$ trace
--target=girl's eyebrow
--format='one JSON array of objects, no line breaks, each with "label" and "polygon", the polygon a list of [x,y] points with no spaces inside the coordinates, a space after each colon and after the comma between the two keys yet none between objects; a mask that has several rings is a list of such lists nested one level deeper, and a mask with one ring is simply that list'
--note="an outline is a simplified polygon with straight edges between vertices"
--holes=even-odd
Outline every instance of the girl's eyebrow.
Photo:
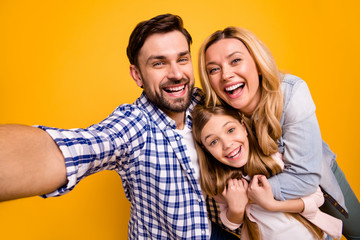
[{"label": "girl's eyebrow", "polygon": [[[229,121],[225,122],[222,126],[222,128],[224,128],[229,124],[236,122],[234,121]],[[214,134],[210,134],[208,135],[204,138],[204,142],[205,141]]]}]

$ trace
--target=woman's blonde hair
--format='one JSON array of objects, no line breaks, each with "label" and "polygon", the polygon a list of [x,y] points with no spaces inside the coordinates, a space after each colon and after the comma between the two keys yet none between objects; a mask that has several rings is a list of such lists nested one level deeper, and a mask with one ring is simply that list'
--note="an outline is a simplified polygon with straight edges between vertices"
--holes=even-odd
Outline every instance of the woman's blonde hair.
[{"label": "woman's blonde hair", "polygon": [[229,27],[221,31],[217,31],[208,37],[201,46],[199,53],[199,69],[201,85],[205,93],[205,106],[228,105],[223,100],[219,98],[211,86],[206,68],[206,61],[205,57],[207,49],[213,44],[222,39],[232,38],[237,39],[243,43],[254,60],[258,70],[261,90],[261,100],[250,118],[250,127],[255,130],[258,142],[265,155],[270,155],[278,151],[277,140],[281,137],[282,131],[279,123],[283,108],[283,101],[281,89],[281,76],[274,59],[267,47],[252,33],[246,29],[234,27]]},{"label": "woman's blonde hair", "polygon": [[[243,175],[248,175],[252,177],[256,174],[260,174],[264,175],[268,178],[281,172],[281,168],[272,157],[264,154],[258,143],[256,138],[252,132],[247,121],[239,111],[230,107],[224,106],[207,106],[198,104],[192,111],[192,129],[199,161],[200,171],[200,184],[203,191],[208,195],[212,197],[222,193],[226,187],[228,179],[241,179]],[[249,148],[249,154],[247,163],[241,168],[235,168],[222,163],[213,157],[204,147],[201,140],[201,132],[210,119],[213,115],[226,115],[234,118],[244,125],[248,134]],[[256,223],[251,222],[245,213],[244,218],[244,224],[245,232],[249,235],[250,239],[256,240],[260,239],[260,233]],[[306,228],[310,230],[316,239],[322,239],[323,233],[321,230],[306,220],[299,214],[287,213],[303,224]]]}]

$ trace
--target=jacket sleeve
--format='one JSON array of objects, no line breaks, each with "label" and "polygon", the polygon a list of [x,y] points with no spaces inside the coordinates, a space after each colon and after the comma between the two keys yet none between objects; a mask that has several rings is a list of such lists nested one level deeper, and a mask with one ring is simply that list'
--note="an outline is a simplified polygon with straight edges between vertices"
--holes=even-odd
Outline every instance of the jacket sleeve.
[{"label": "jacket sleeve", "polygon": [[275,198],[279,200],[294,199],[314,193],[319,185],[320,181],[322,154],[322,140],[319,125],[315,113],[315,105],[313,101],[309,90],[306,84],[303,80],[296,78],[295,81],[288,81],[283,91],[284,95],[284,106],[282,120],[282,137],[279,142],[280,147],[279,151],[283,153],[284,167],[283,172],[270,178],[269,179],[273,192]]}]

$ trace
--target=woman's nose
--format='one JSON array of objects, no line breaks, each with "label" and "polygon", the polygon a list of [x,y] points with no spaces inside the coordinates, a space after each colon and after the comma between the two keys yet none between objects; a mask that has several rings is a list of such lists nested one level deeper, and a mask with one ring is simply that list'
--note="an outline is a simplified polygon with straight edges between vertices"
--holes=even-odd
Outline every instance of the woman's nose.
[{"label": "woman's nose", "polygon": [[222,71],[222,78],[225,82],[226,81],[230,79],[234,76],[234,74],[230,66],[223,66]]}]

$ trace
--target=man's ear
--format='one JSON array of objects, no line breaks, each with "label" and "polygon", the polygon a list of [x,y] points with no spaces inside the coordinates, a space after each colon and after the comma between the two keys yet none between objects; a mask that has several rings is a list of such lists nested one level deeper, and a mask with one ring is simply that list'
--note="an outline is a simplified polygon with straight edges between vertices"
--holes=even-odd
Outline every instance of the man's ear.
[{"label": "man's ear", "polygon": [[139,69],[134,65],[130,65],[130,74],[131,76],[139,87],[143,88],[143,83],[141,75]]}]

